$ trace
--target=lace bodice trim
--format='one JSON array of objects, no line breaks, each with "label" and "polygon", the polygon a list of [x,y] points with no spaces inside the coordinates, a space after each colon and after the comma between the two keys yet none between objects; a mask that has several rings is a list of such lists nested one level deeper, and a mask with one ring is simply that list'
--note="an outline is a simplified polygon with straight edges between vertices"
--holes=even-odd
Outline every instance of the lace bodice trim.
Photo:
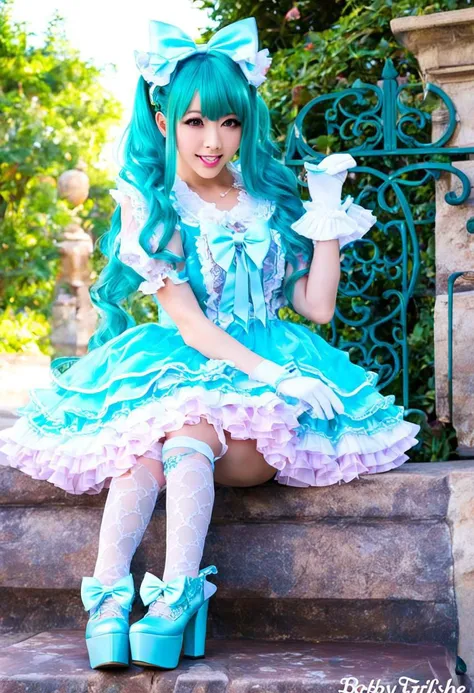
[{"label": "lace bodice trim", "polygon": [[[240,169],[236,164],[227,164],[234,179],[234,187],[239,188],[237,204],[230,210],[221,210],[213,203],[205,201],[177,175],[170,200],[183,223],[195,227],[206,226],[205,221],[216,222],[224,226],[230,226],[242,233],[257,219],[262,220],[269,220],[275,211],[275,203],[267,200],[254,198],[243,189],[243,181]],[[119,257],[126,264],[134,268],[144,279],[138,290],[151,295],[164,285],[164,278],[169,277],[175,284],[190,280],[185,270],[179,273],[168,263],[151,258],[140,246],[137,240],[137,230],[135,226],[135,231],[122,229],[120,235],[120,246]],[[284,254],[279,233],[274,229],[269,229],[272,242],[263,266],[263,286],[265,301],[269,316],[273,317],[283,301],[279,291],[285,267]],[[206,312],[211,319],[217,320],[222,288],[225,278],[225,272],[214,262],[209,249],[206,233],[200,233],[195,239],[196,249],[200,259],[204,284],[207,291]],[[139,190],[122,178],[116,177],[117,189],[110,191],[116,201],[120,204],[123,194],[127,195],[131,200],[134,218],[139,230],[146,222],[148,212],[145,198]],[[162,227],[161,224],[151,239],[151,251],[156,251]],[[254,312],[251,305],[250,316]]]},{"label": "lace bodice trim", "polygon": [[177,213],[185,224],[192,226],[198,226],[204,221],[211,221],[226,225],[233,225],[237,223],[245,225],[258,218],[267,220],[272,216],[275,210],[275,202],[250,196],[243,188],[243,181],[239,166],[229,162],[227,166],[234,179],[233,187],[240,188],[236,205],[228,210],[219,210],[215,203],[203,200],[196,192],[190,189],[186,182],[177,175],[174,184],[170,200]]},{"label": "lace bodice trim", "polygon": [[[203,280],[208,296],[206,303],[206,312],[209,318],[224,327],[233,320],[233,315],[222,316],[219,320],[219,305],[226,276],[224,271],[215,262],[212,257],[206,232],[206,222],[216,222],[223,226],[232,227],[235,231],[245,233],[245,229],[257,220],[269,220],[275,211],[275,203],[264,199],[257,199],[248,194],[243,187],[243,181],[240,169],[237,165],[230,163],[226,164],[234,179],[234,187],[240,188],[237,203],[231,210],[219,210],[215,203],[205,201],[177,175],[170,200],[183,223],[193,227],[201,227],[201,233],[195,237],[196,250],[200,259]],[[285,261],[279,233],[274,229],[269,229],[272,240],[271,246],[264,263],[263,272],[263,286],[268,315],[273,318],[276,311],[285,302],[279,290],[285,268]],[[253,307],[250,305],[250,315],[253,315]]]}]

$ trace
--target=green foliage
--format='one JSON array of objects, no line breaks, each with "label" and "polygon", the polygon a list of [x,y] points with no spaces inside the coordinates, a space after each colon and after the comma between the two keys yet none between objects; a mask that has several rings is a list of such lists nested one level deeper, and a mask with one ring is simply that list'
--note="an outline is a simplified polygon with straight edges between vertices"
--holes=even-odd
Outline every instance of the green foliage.
[{"label": "green foliage", "polygon": [[[209,18],[217,24],[203,34],[207,40],[215,31],[228,23],[254,15],[258,25],[260,48],[268,47],[273,59],[267,81],[259,88],[272,112],[272,120],[277,138],[283,144],[290,125],[303,105],[316,96],[344,88],[358,78],[365,82],[376,83],[380,77],[385,60],[391,58],[403,78],[421,80],[417,61],[396,40],[390,29],[390,21],[396,17],[423,15],[471,7],[469,0],[419,0],[415,5],[409,0],[370,0],[366,3],[359,0],[325,5],[314,0],[282,4],[267,0],[256,3],[249,0],[216,0],[193,0],[198,7],[213,8]],[[285,19],[285,15],[293,5],[299,10],[300,19]],[[317,147],[319,151],[326,151],[325,133],[320,132],[321,140]]]},{"label": "green foliage", "polygon": [[[299,42],[301,36],[309,31],[321,31],[331,26],[339,18],[345,3],[341,0],[335,2],[327,3],[315,2],[315,0],[302,0],[293,3],[289,0],[282,2],[275,0],[240,0],[236,2],[205,0],[194,0],[199,7],[208,11],[210,19],[220,27],[250,16],[255,17],[259,31],[259,40],[262,47],[268,48],[271,54],[280,49],[291,47],[294,41]],[[207,42],[215,30],[209,30],[202,35]]]},{"label": "green foliage", "polygon": [[49,344],[50,324],[46,317],[42,314],[26,308],[21,312],[15,313],[12,308],[7,307],[3,313],[0,320],[0,353],[45,353],[52,356],[52,349]]},{"label": "green foliage", "polygon": [[[12,0],[0,0],[0,177],[0,330],[9,324],[12,309],[18,316],[24,334],[32,319],[22,321],[28,307],[38,318],[38,325],[43,324],[41,316],[49,317],[58,265],[57,243],[65,227],[77,216],[84,229],[96,239],[108,226],[114,203],[107,190],[111,187],[110,175],[101,167],[100,156],[111,126],[120,123],[122,108],[120,103],[103,89],[100,83],[101,70],[84,61],[68,42],[64,34],[64,20],[57,15],[49,22],[43,46],[31,47],[24,25],[14,22],[11,17]],[[61,173],[80,164],[87,171],[91,185],[89,199],[75,210],[71,210],[68,202],[57,197],[56,182]],[[32,327],[32,335],[18,336],[20,349],[33,344],[41,332]],[[47,339],[36,342],[43,351],[48,351]]]}]

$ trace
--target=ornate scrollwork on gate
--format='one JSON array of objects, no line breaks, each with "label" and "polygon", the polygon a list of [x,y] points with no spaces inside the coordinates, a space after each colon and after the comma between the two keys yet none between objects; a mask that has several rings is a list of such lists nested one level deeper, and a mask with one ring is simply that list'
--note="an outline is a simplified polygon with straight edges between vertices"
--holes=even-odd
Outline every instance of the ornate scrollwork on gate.
[{"label": "ornate scrollwork on gate", "polygon": [[[339,348],[351,351],[354,360],[379,374],[379,389],[396,386],[407,413],[425,414],[422,410],[410,406],[409,373],[409,343],[414,324],[412,305],[415,296],[429,296],[429,284],[434,282],[434,276],[420,283],[420,274],[429,266],[423,260],[423,254],[434,250],[435,182],[444,171],[460,182],[460,190],[450,190],[444,197],[449,205],[463,204],[470,194],[471,184],[465,173],[453,165],[453,159],[474,153],[474,148],[451,148],[447,146],[456,126],[456,112],[450,97],[437,86],[405,83],[399,78],[392,61],[387,60],[377,86],[356,80],[350,88],[316,97],[303,107],[289,131],[285,149],[285,163],[301,173],[303,161],[319,162],[325,155],[312,148],[317,136],[328,135],[332,151],[347,151],[357,159],[359,165],[350,171],[345,187],[357,203],[373,210],[379,221],[367,235],[344,249],[338,304],[326,337]],[[433,142],[431,127],[437,127],[440,120],[446,125]],[[467,232],[474,233],[474,218],[467,223]],[[434,106],[442,117],[433,118]]]}]

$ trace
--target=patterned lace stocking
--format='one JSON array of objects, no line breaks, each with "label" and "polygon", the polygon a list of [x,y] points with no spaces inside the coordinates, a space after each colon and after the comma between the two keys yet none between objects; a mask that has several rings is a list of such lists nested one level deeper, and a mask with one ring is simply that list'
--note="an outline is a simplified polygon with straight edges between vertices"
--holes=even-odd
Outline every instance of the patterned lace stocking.
[{"label": "patterned lace stocking", "polygon": [[[158,482],[145,465],[138,463],[132,467],[129,474],[112,478],[103,514],[99,538],[98,554],[94,574],[104,585],[112,585],[119,579],[129,575],[131,561],[151,518],[156,502],[159,490]],[[122,616],[122,607],[111,597],[106,597],[100,607],[99,617]],[[94,609],[90,611],[91,617],[98,609]]]},{"label": "patterned lace stocking", "polygon": [[[186,447],[179,447],[162,454],[165,467],[167,482],[167,499],[166,503],[167,527],[166,561],[163,579],[164,583],[182,575],[193,577],[198,575],[214,502],[214,484],[213,471],[210,461],[205,455]],[[148,614],[168,617],[171,611],[161,598],[150,604]]]}]

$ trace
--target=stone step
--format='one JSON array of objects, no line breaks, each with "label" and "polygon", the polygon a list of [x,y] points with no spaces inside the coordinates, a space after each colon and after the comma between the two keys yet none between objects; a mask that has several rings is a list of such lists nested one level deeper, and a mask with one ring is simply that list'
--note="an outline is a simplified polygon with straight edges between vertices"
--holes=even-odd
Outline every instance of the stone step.
[{"label": "stone step", "polygon": [[406,678],[411,680],[405,690],[411,692],[414,686],[432,683],[432,690],[439,691],[438,685],[452,685],[451,692],[464,693],[458,686],[465,686],[465,692],[470,690],[469,677],[456,674],[454,659],[442,645],[426,644],[338,643],[328,642],[308,643],[293,641],[277,643],[254,640],[207,640],[205,659],[196,660],[182,659],[177,669],[169,671],[131,665],[127,670],[90,670],[83,631],[67,630],[4,637],[0,659],[0,690],[10,693],[33,691],[37,693],[76,693],[112,690],[116,693],[143,693],[147,692],[198,693],[271,693],[331,693],[356,691],[355,686],[371,686],[372,693],[383,693],[385,686],[392,686],[397,693],[401,690]]},{"label": "stone step", "polygon": [[[415,643],[422,641],[445,644],[454,653],[457,641],[456,614],[450,604],[417,603],[410,600],[362,600],[277,598],[260,595],[250,599],[237,595],[228,599],[220,595],[221,583],[219,589],[209,608],[209,635],[218,638],[257,638],[277,641],[289,638],[307,641],[330,637],[332,641],[363,640]],[[80,587],[71,590],[54,590],[4,588],[0,589],[1,603],[1,632],[29,632],[44,629],[85,627],[87,617],[80,599]],[[138,597],[132,609],[132,617],[137,620],[143,616],[145,611]],[[135,581],[137,589],[141,581]]]},{"label": "stone step", "polygon": [[[363,477],[347,485],[304,489],[290,488],[271,483],[251,489],[218,487],[212,523],[202,565],[216,564],[220,573],[212,578],[219,587],[210,609],[210,637],[251,637],[277,641],[287,638],[311,641],[321,638],[338,641],[434,642],[442,644],[474,666],[472,583],[474,560],[471,541],[474,528],[474,461],[432,464],[407,464],[390,473]],[[79,596],[81,576],[93,574],[102,509],[107,494],[74,496],[6,467],[0,467],[0,522],[2,537],[0,592],[2,607],[0,617],[2,630],[37,631],[58,628],[82,628],[87,620]],[[163,496],[131,566],[137,590],[146,569],[161,576],[164,562],[165,517]],[[138,619],[143,612],[138,598],[133,613]]]}]

